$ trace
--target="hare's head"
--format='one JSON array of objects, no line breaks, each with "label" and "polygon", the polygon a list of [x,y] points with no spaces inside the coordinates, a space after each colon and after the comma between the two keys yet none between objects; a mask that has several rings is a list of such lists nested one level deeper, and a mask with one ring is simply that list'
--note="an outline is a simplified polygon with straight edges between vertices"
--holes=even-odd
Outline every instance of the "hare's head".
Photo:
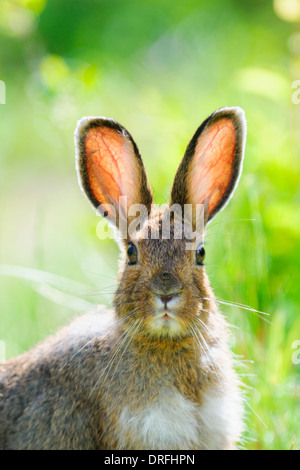
[{"label": "hare's head", "polygon": [[240,108],[222,108],[205,120],[197,130],[190,142],[176,174],[171,193],[170,203],[162,207],[155,207],[151,190],[143,163],[137,147],[130,134],[114,120],[101,117],[84,118],[79,122],[76,133],[77,163],[80,185],[95,209],[115,226],[123,255],[120,272],[120,282],[115,297],[116,312],[132,330],[138,325],[145,335],[152,338],[167,337],[175,338],[193,335],[192,316],[201,314],[205,317],[212,306],[205,301],[211,294],[204,266],[204,230],[206,225],[229,200],[237,184],[241,172],[246,130],[244,114]]}]

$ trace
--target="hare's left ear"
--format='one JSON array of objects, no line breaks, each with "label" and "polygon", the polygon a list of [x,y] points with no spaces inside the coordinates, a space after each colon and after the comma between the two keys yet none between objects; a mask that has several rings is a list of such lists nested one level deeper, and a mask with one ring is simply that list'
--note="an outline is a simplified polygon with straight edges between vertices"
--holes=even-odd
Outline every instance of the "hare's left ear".
[{"label": "hare's left ear", "polygon": [[135,204],[144,205],[149,214],[153,200],[152,192],[139,151],[132,137],[124,127],[112,119],[104,117],[88,117],[80,119],[75,134],[76,158],[80,186],[95,209],[118,227],[121,219],[127,219],[129,208]]},{"label": "hare's left ear", "polygon": [[211,220],[217,212],[223,208],[229,200],[237,184],[241,172],[246,134],[246,122],[243,109],[236,107],[219,109],[203,122],[194,135],[187,148],[185,154],[176,174],[171,194],[171,204],[191,204],[205,204],[205,218],[207,222]]}]

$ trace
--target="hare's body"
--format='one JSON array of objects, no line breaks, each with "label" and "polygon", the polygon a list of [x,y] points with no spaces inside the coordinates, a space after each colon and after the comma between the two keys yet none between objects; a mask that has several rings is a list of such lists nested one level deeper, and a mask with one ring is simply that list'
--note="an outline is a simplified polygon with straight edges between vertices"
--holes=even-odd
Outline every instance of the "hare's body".
[{"label": "hare's body", "polygon": [[[216,449],[233,448],[242,430],[242,404],[236,378],[232,369],[230,354],[214,341],[207,354],[221,357],[224,370],[213,369],[207,357],[194,354],[199,347],[191,341],[158,346],[155,342],[143,352],[139,350],[140,346],[133,344],[127,348],[121,360],[118,355],[110,368],[103,371],[103,364],[110,364],[119,333],[114,315],[110,312],[100,311],[93,314],[80,317],[53,337],[40,344],[32,351],[8,362],[5,366],[0,366],[0,449]],[[215,321],[220,316],[216,312]]]},{"label": "hare's body", "polygon": [[[81,317],[27,353],[0,366],[0,448],[11,449],[228,449],[236,447],[242,431],[242,399],[227,343],[227,328],[225,320],[217,309],[204,267],[203,230],[199,230],[197,206],[202,204],[203,227],[228,200],[239,178],[244,142],[244,118],[240,109],[225,108],[215,113],[202,124],[191,141],[175,178],[171,195],[171,206],[154,207],[151,189],[136,145],[125,129],[114,121],[103,118],[82,119],[76,135],[78,148],[77,163],[81,185],[91,202],[116,225],[124,239],[119,242],[123,253],[113,311],[99,308],[97,313]],[[137,206],[139,228],[131,229],[136,222],[132,215],[132,208]],[[185,213],[186,205],[192,206],[192,211]]]}]

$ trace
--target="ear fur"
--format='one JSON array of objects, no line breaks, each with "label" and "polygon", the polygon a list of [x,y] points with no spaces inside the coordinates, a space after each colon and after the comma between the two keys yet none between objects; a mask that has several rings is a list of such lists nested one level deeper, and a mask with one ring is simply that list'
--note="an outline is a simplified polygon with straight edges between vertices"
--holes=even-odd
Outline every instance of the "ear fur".
[{"label": "ear fur", "polygon": [[[100,210],[101,215],[107,216],[112,221],[114,217],[112,210],[112,205],[116,212],[116,224],[121,215],[126,218],[128,209],[132,204],[144,204],[150,213],[153,196],[139,151],[132,137],[124,127],[112,119],[104,117],[85,117],[79,121],[75,132],[76,164],[80,186],[95,209]],[[121,196],[127,196],[127,207],[118,204]]]},{"label": "ear fur", "polygon": [[171,193],[171,204],[177,203],[181,205],[188,204],[203,204],[206,212],[205,221],[210,221],[215,215],[220,210],[228,203],[237,185],[241,172],[244,152],[246,133],[246,122],[244,112],[240,107],[226,107],[218,110],[206,119],[196,131],[189,144],[176,174]]}]

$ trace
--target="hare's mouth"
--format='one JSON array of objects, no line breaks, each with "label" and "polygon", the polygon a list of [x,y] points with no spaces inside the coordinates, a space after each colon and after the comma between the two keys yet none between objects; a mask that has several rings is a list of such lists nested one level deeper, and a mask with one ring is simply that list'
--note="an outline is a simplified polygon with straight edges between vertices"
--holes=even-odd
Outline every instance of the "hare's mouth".
[{"label": "hare's mouth", "polygon": [[151,330],[154,335],[163,336],[175,337],[182,334],[183,330],[181,323],[178,317],[174,315],[169,312],[166,312],[162,314],[155,314],[151,320],[149,325]]},{"label": "hare's mouth", "polygon": [[164,321],[167,326],[170,322],[174,321],[177,321],[176,316],[177,315],[173,313],[168,310],[169,311],[160,312],[156,312],[155,317],[164,324]]},{"label": "hare's mouth", "polygon": [[183,334],[184,326],[180,313],[182,303],[181,292],[177,291],[172,291],[151,291],[152,302],[151,303],[151,311],[147,323],[151,333],[155,336],[169,337],[172,338],[180,336]]},{"label": "hare's mouth", "polygon": [[180,306],[180,294],[175,294],[161,295],[155,295],[154,302],[154,307],[152,317],[150,321],[150,327],[153,333],[156,334],[165,336],[174,337],[182,334],[183,330],[183,325],[180,316],[179,308]]},{"label": "hare's mouth", "polygon": [[165,321],[169,321],[171,320],[173,316],[171,315],[166,312],[165,312],[162,317],[163,320]]}]

